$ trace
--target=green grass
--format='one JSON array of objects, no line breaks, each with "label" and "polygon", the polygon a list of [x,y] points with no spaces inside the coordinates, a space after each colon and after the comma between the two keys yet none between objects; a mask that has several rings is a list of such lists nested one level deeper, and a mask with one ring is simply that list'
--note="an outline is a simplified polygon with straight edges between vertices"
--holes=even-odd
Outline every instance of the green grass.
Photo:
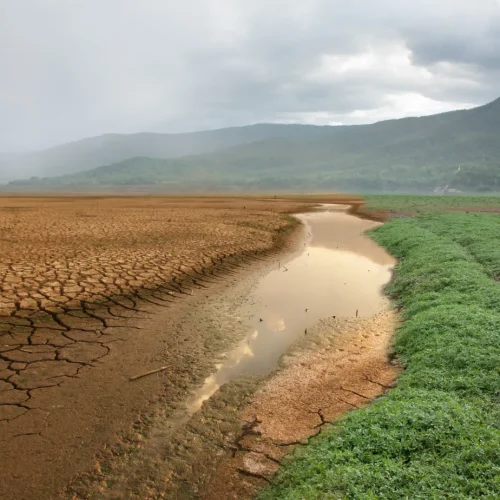
[{"label": "green grass", "polygon": [[403,322],[396,335],[393,351],[405,368],[399,378],[397,387],[365,409],[352,412],[306,447],[301,447],[285,465],[271,486],[261,494],[261,499],[480,499],[500,499],[500,283],[493,279],[500,274],[500,216],[485,214],[450,213],[421,215],[413,218],[396,219],[374,231],[372,236],[399,260],[396,278],[387,291],[400,307]]},{"label": "green grass", "polygon": [[367,207],[372,209],[401,210],[417,212],[445,211],[451,209],[455,210],[460,209],[473,211],[482,208],[493,209],[497,208],[500,212],[500,196],[493,196],[441,195],[366,195],[365,198]]}]

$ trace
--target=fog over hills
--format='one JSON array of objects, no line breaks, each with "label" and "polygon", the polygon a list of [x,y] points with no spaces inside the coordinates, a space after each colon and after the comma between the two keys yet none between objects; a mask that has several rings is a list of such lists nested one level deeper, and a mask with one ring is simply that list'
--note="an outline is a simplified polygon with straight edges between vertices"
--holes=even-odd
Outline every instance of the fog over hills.
[{"label": "fog over hills", "polygon": [[137,188],[154,191],[175,191],[306,190],[417,191],[428,192],[442,185],[468,192],[500,191],[500,98],[488,104],[468,110],[450,112],[429,116],[385,121],[370,125],[346,126],[329,126],[265,124],[181,134],[158,134],[148,133],[128,135],[111,134],[86,139],[38,152],[21,155],[0,155],[0,168],[4,181],[35,176],[47,178],[16,181],[5,186],[3,190],[42,189],[119,190]]},{"label": "fog over hills", "polygon": [[133,134],[107,134],[61,145],[45,150],[22,154],[0,155],[0,171],[11,180],[30,176],[49,177],[70,174],[121,161],[132,157],[143,156],[158,158],[176,158],[185,156],[212,152],[273,137],[278,138],[306,138],[330,132],[331,127],[319,127],[304,125],[260,124],[249,126],[180,134],[143,133]]}]

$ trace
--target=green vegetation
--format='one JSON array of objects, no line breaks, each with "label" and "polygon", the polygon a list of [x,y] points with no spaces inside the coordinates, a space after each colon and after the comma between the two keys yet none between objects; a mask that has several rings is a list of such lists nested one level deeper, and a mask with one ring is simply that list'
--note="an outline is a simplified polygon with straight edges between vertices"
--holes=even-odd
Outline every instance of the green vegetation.
[{"label": "green vegetation", "polygon": [[399,259],[396,278],[387,290],[401,309],[403,322],[396,335],[393,351],[405,368],[396,387],[365,409],[352,412],[306,447],[297,451],[295,459],[285,466],[271,487],[261,495],[261,499],[430,499],[447,498],[460,499],[500,499],[500,281],[500,217],[491,214],[451,213],[419,215],[413,218],[396,219],[374,231],[373,237]]},{"label": "green vegetation", "polygon": [[61,145],[45,150],[21,154],[0,154],[0,181],[38,176],[38,177],[68,175],[102,166],[118,163],[131,158],[144,157],[155,159],[178,158],[185,156],[204,154],[270,138],[306,138],[317,134],[329,127],[316,127],[304,125],[289,125],[260,124],[251,126],[178,134],[146,133],[128,134],[107,134]]},{"label": "green vegetation", "polygon": [[431,192],[438,187],[470,192],[500,192],[500,100],[472,110],[459,111],[426,117],[392,120],[370,125],[356,126],[321,127],[302,125],[266,124],[191,134],[139,134],[131,136],[107,136],[89,139],[32,155],[28,158],[0,160],[0,170],[20,172],[25,168],[40,175],[69,174],[45,179],[33,178],[8,184],[5,189],[87,189],[142,186],[151,191],[287,191],[291,192],[322,191],[401,192]]},{"label": "green vegetation", "polygon": [[426,196],[418,195],[367,195],[365,197],[367,208],[400,211],[417,212],[431,212],[451,210],[465,210],[469,209],[472,211],[479,209],[486,209],[484,210],[497,209],[500,211],[500,196],[473,196],[441,195],[430,195]]}]

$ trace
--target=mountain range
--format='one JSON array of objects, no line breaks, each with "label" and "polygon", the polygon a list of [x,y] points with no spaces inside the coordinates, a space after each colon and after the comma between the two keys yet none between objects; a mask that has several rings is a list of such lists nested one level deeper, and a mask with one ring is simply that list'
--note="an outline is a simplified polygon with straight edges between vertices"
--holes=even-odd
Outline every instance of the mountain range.
[{"label": "mountain range", "polygon": [[[263,124],[184,134],[163,134],[147,133],[128,135],[111,134],[82,140],[42,151],[18,155],[0,155],[0,169],[4,180],[11,180],[2,190],[102,190],[171,192],[250,191],[308,191],[343,190],[373,192],[428,192],[444,186],[467,192],[500,192],[500,98],[488,104],[476,108],[429,116],[385,121],[370,125],[348,126],[330,126]],[[13,177],[32,177],[13,181]]]}]

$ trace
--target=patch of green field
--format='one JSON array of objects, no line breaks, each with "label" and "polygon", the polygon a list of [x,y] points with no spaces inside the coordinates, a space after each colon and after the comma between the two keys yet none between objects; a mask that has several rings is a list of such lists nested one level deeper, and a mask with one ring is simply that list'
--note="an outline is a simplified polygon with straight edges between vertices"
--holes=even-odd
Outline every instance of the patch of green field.
[{"label": "patch of green field", "polygon": [[466,196],[444,195],[366,195],[365,197],[367,208],[375,209],[396,210],[404,210],[418,212],[441,211],[449,209],[458,209],[463,208],[464,210],[471,209],[471,210],[483,208],[488,209],[498,209],[500,212],[500,196]]},{"label": "patch of green field", "polygon": [[413,218],[397,219],[373,231],[373,237],[400,261],[395,280],[386,290],[401,309],[403,322],[396,335],[393,351],[405,368],[399,379],[397,387],[378,399],[368,408],[352,412],[312,442],[310,446],[300,448],[283,468],[270,488],[262,492],[261,499],[442,499],[500,499],[500,283],[493,279],[500,274],[500,216],[489,214],[451,213],[421,215]]}]

